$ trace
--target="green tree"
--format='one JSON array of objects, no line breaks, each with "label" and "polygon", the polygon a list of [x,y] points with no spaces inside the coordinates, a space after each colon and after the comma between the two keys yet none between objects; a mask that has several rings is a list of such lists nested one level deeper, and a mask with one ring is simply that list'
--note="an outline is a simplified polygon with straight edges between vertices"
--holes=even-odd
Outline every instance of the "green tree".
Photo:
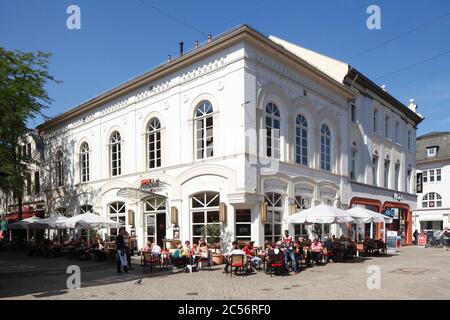
[{"label": "green tree", "polygon": [[46,118],[42,112],[52,101],[45,89],[46,84],[50,82],[58,82],[48,72],[50,53],[10,51],[0,47],[0,174],[0,189],[7,195],[12,194],[18,205],[18,219],[22,220],[22,203],[25,178],[29,173],[28,165],[34,161],[19,152],[20,141],[30,130],[27,126],[28,122],[39,116]]}]

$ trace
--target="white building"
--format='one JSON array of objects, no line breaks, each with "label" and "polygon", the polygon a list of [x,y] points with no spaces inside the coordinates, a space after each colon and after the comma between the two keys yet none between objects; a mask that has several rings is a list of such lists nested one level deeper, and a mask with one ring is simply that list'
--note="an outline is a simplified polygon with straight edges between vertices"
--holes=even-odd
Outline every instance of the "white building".
[{"label": "white building", "polygon": [[[44,171],[49,173],[45,178],[49,212],[81,213],[85,211],[94,211],[119,221],[137,236],[139,247],[146,241],[176,238],[195,241],[201,236],[201,227],[210,224],[223,225],[222,240],[226,244],[235,239],[254,240],[258,246],[266,240],[276,241],[287,227],[282,219],[297,210],[324,202],[339,207],[366,203],[354,201],[354,193],[360,198],[387,202],[396,186],[409,208],[415,206],[415,198],[406,187],[406,172],[413,176],[415,167],[414,146],[415,129],[420,117],[358,73],[359,79],[349,88],[347,81],[356,71],[350,68],[339,81],[334,74],[326,74],[300,54],[244,25],[233,30],[153,70],[127,82],[39,126],[45,141],[46,167]],[[396,132],[399,144],[384,138],[382,119],[379,138],[372,134],[371,117],[373,107],[378,107],[380,120],[390,114],[392,132]],[[378,186],[372,186],[372,156],[375,152],[381,160],[389,157],[391,172],[399,162],[401,172],[396,179],[390,173],[387,188],[383,184],[383,161],[378,162]],[[153,187],[156,193],[145,199],[141,184]],[[353,122],[351,102],[356,98],[357,120]],[[358,149],[355,166],[348,155],[354,147]],[[305,233],[299,226],[290,227],[293,234]],[[325,225],[325,232],[340,233],[337,229]],[[409,139],[411,151],[407,150],[407,131]]]},{"label": "white building", "polygon": [[444,226],[450,223],[450,189],[449,185],[450,177],[450,132],[433,132],[417,138],[417,168],[419,184],[422,186],[422,190],[418,190],[418,202],[417,209],[413,212],[414,226],[419,232],[423,230],[443,230]]}]

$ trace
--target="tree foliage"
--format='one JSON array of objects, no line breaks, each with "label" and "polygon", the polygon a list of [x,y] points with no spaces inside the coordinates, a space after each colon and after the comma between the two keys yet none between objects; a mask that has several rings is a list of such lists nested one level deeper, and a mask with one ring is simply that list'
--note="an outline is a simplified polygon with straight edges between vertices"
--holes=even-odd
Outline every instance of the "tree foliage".
[{"label": "tree foliage", "polygon": [[34,161],[17,151],[21,141],[30,131],[26,124],[38,116],[45,118],[43,112],[52,101],[45,89],[46,84],[50,82],[58,82],[49,74],[48,69],[50,54],[39,51],[35,53],[31,52],[10,51],[0,47],[0,189],[6,194],[13,193],[18,200],[19,208],[19,220],[21,216],[21,206],[25,177],[29,174],[28,165]]}]

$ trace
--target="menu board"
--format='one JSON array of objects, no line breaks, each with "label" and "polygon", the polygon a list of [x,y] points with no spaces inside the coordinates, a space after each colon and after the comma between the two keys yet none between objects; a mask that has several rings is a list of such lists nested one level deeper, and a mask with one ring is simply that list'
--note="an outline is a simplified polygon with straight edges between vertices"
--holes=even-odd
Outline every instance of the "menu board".
[{"label": "menu board", "polygon": [[398,235],[397,231],[387,231],[387,237],[386,243],[387,251],[390,252],[396,252],[397,246],[397,239]]}]

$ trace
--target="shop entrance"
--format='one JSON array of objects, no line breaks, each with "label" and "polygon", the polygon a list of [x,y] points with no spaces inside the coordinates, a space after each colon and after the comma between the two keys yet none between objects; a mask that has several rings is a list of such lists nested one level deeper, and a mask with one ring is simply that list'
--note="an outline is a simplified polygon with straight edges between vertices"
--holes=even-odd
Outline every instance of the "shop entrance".
[{"label": "shop entrance", "polygon": [[397,231],[398,236],[401,236],[400,245],[408,245],[412,244],[412,215],[408,205],[402,204],[398,204],[390,202],[391,203],[385,203],[383,209],[385,210],[389,209],[393,211],[393,223],[388,225],[387,226],[387,230],[393,231]]},{"label": "shop entrance", "polygon": [[146,241],[156,242],[163,249],[163,241],[166,237],[166,199],[162,197],[153,197],[145,201],[144,212],[144,220],[145,224],[144,229],[144,237]]}]

